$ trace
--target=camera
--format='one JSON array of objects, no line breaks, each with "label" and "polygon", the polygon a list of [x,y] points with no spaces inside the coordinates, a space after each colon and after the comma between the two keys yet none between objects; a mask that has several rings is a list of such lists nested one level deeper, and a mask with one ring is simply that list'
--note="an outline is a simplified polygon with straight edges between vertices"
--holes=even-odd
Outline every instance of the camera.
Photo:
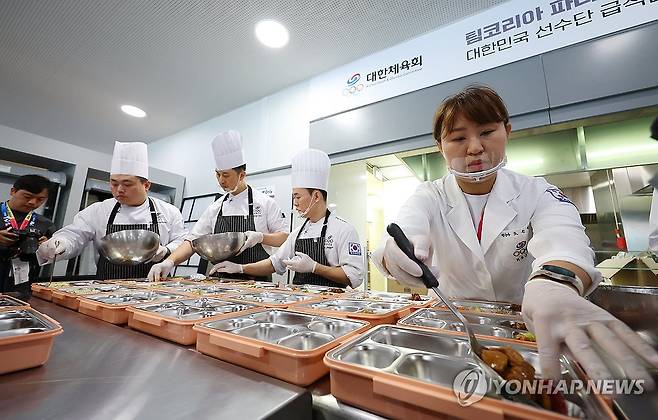
[{"label": "camera", "polygon": [[37,252],[39,245],[39,239],[42,235],[39,231],[33,228],[27,228],[29,229],[18,231],[13,231],[18,235],[18,239],[16,242],[11,248],[14,254],[17,254],[20,260],[26,261]]}]

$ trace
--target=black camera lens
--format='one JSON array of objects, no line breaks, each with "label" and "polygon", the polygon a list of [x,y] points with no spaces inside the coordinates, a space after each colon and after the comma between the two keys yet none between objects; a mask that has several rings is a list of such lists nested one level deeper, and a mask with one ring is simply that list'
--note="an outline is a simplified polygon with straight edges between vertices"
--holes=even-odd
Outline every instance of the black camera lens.
[{"label": "black camera lens", "polygon": [[39,238],[40,236],[38,232],[30,231],[19,231],[18,234],[19,238],[17,242],[20,255],[24,255],[35,254],[39,246]]}]

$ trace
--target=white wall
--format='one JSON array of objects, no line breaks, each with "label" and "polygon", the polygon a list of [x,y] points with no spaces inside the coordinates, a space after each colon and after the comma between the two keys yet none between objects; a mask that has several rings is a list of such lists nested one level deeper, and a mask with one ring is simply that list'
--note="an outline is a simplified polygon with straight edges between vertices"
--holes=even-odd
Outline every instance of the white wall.
[{"label": "white wall", "polygon": [[204,122],[168,137],[149,144],[150,159],[153,166],[177,173],[186,177],[185,196],[193,196],[215,192],[217,188],[213,173],[215,166],[211,148],[211,141],[219,132],[234,128],[242,133],[248,174],[289,166],[292,156],[298,151],[308,147],[309,135],[309,91],[308,82],[304,82]]}]

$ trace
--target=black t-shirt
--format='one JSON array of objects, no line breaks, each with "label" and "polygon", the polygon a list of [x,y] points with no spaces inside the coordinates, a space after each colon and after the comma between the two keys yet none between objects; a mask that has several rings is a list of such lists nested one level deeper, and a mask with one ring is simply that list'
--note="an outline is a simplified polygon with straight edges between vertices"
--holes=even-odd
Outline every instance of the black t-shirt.
[{"label": "black t-shirt", "polygon": [[[16,286],[12,274],[12,267],[11,258],[15,256],[16,252],[16,245],[8,248],[0,245],[0,292],[18,292],[22,295],[28,294],[30,289],[30,284],[38,277],[40,268],[35,254],[31,254],[22,258],[28,261],[30,266],[29,277],[30,281]],[[56,230],[55,226],[51,220],[41,215],[35,214],[36,220],[34,224],[31,228],[39,237],[44,236],[50,238]],[[12,212],[19,226],[28,214],[12,209]],[[4,219],[0,218],[0,230],[7,229]]]}]

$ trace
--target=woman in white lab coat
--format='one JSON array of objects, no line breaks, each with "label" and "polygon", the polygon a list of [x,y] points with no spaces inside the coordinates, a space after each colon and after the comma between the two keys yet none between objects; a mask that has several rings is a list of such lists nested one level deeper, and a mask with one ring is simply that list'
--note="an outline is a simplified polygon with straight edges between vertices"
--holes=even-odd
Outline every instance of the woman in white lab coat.
[{"label": "woman in white lab coat", "polygon": [[[429,265],[438,278],[441,291],[451,297],[522,303],[523,316],[536,335],[543,377],[560,378],[559,351],[565,343],[593,379],[611,378],[610,371],[594,349],[593,342],[622,367],[628,377],[646,380],[647,387],[654,384],[640,358],[658,368],[658,354],[641,338],[620,321],[584,298],[601,281],[601,274],[594,268],[594,256],[576,208],[562,192],[541,178],[528,177],[502,168],[506,162],[505,148],[511,128],[506,107],[496,92],[484,86],[472,86],[445,100],[438,109],[435,117],[434,136],[450,173],[437,181],[423,183],[402,207],[396,221],[413,243],[416,256]],[[375,265],[384,273],[410,285],[422,285],[420,267],[404,255],[389,236],[374,254]]]}]

